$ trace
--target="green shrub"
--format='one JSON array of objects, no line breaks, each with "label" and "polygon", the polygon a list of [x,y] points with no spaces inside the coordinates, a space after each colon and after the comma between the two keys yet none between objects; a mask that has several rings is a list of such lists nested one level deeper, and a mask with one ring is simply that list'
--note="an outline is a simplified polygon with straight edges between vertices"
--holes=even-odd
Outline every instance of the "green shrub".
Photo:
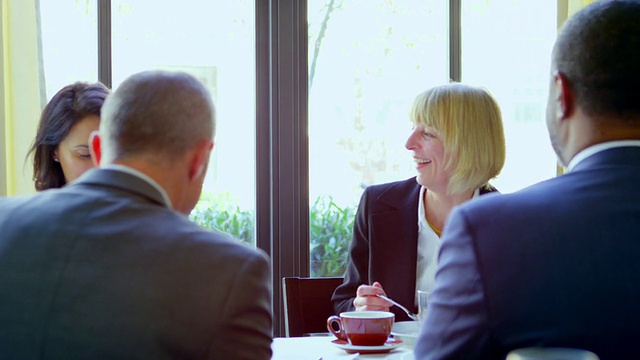
[{"label": "green shrub", "polygon": [[348,248],[352,235],[353,223],[355,216],[355,208],[351,207],[341,207],[335,203],[330,196],[320,196],[315,202],[310,210],[310,245],[311,277],[338,276],[343,276],[346,269]]},{"label": "green shrub", "polygon": [[[311,276],[315,277],[336,276],[342,276],[346,268],[348,246],[351,238],[355,213],[355,207],[339,207],[330,196],[320,196],[310,208],[310,258]],[[243,210],[232,202],[228,193],[216,195],[208,194],[203,195],[190,215],[191,219],[204,228],[218,230],[231,236],[242,242],[253,246],[255,242],[255,210]]]},{"label": "green shrub", "polygon": [[246,244],[255,245],[255,211],[251,210],[243,210],[238,206],[233,204],[228,193],[214,195],[209,193],[203,194],[193,211],[191,212],[190,217],[194,222],[207,229],[217,230],[227,234]]}]

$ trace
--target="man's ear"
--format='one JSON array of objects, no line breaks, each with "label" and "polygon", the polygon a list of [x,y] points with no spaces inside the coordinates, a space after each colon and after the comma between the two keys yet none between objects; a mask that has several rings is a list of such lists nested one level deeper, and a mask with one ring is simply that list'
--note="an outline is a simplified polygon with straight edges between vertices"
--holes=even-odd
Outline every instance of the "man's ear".
[{"label": "man's ear", "polygon": [[189,180],[192,181],[202,175],[206,172],[209,158],[214,145],[212,140],[200,140],[196,145],[190,162],[189,171]]},{"label": "man's ear", "polygon": [[101,159],[101,139],[98,131],[94,131],[90,134],[89,143],[89,149],[94,166],[97,167],[99,166]]},{"label": "man's ear", "polygon": [[557,119],[562,120],[571,116],[575,110],[575,101],[573,91],[572,91],[568,80],[564,74],[560,72],[556,72],[554,75],[552,88],[554,92],[554,101],[556,101],[556,113],[555,115]]}]

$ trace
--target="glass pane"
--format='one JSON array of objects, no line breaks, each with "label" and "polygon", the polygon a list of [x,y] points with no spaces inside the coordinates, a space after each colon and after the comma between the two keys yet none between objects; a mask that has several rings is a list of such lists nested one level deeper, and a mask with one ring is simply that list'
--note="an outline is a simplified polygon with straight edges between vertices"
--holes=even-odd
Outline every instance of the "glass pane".
[{"label": "glass pane", "polygon": [[154,69],[178,70],[189,72],[201,80],[210,90],[216,107],[217,121],[216,137],[202,197],[191,215],[194,220],[206,227],[218,229],[255,246],[255,144],[255,40],[254,0],[230,0],[222,3],[194,0],[175,2],[161,2],[153,0],[114,0],[112,4],[113,42],[113,85],[115,89],[127,76],[140,71]]},{"label": "glass pane", "polygon": [[501,107],[505,129],[507,153],[506,163],[500,176],[492,183],[503,193],[514,191],[539,181],[553,177],[556,173],[556,157],[550,145],[546,129],[545,114],[548,90],[550,55],[557,31],[556,19],[557,5],[555,0],[530,1],[464,0],[462,4],[462,81],[483,86],[493,93]]},{"label": "glass pane", "polygon": [[40,27],[45,84],[47,101],[59,90],[66,85],[78,81],[97,82],[98,80],[97,7],[95,0],[61,0],[59,1],[39,1]]},{"label": "glass pane", "polygon": [[309,39],[309,87],[310,219],[310,240],[311,276],[343,276],[356,207],[363,190],[367,185],[405,179],[415,175],[411,153],[403,146],[412,126],[408,116],[410,103],[417,94],[430,87],[448,81],[448,9],[446,0],[372,0],[328,1],[315,0],[308,3]]}]

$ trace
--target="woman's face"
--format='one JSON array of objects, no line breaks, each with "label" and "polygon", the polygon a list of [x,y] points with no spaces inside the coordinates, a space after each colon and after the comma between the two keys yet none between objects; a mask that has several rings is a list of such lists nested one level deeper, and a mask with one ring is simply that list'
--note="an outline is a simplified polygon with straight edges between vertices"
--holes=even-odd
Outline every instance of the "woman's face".
[{"label": "woman's face", "polygon": [[413,156],[417,171],[418,171],[417,182],[421,185],[433,191],[446,193],[451,174],[445,167],[444,146],[440,134],[436,129],[419,125],[415,125],[412,132],[405,145],[407,149],[413,152]]},{"label": "woman's face", "polygon": [[89,152],[88,142],[91,132],[98,130],[100,120],[98,116],[90,115],[80,120],[70,129],[69,133],[58,146],[54,151],[55,158],[60,162],[66,182],[70,182],[76,179],[86,171],[93,167],[91,156]]}]

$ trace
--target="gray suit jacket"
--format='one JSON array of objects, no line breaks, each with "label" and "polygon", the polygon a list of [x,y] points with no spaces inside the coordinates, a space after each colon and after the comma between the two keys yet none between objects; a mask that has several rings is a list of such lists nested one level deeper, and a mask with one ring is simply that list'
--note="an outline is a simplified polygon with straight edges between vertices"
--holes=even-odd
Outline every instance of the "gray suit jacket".
[{"label": "gray suit jacket", "polygon": [[453,211],[443,236],[435,288],[419,340],[415,349],[416,359],[503,359],[509,351],[518,348],[536,346],[581,348],[595,352],[602,360],[637,358],[637,341],[640,337],[640,175],[640,147],[623,147],[602,151],[585,159],[569,173],[511,194],[496,196],[486,196],[463,205]]},{"label": "gray suit jacket", "polygon": [[270,271],[266,255],[219,234],[202,229],[185,216],[167,208],[159,192],[142,179],[116,170],[95,169],[88,172],[76,182],[62,189],[45,191],[30,197],[0,198],[0,357],[4,359],[170,359],[270,359],[272,334]]}]

